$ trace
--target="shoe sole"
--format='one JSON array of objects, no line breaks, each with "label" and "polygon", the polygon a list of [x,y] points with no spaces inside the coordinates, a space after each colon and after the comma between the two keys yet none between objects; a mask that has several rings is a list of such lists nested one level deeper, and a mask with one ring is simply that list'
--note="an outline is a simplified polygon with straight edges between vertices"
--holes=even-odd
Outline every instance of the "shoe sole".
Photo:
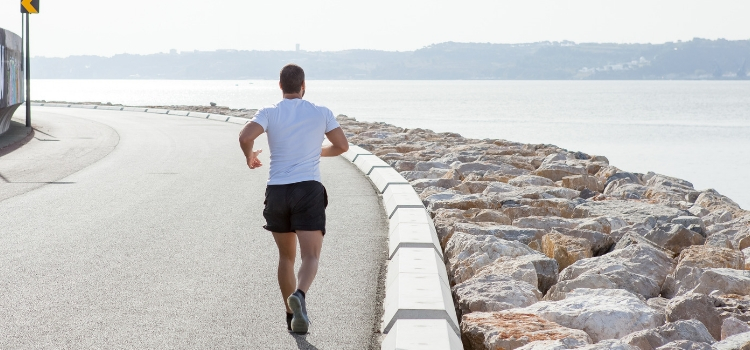
[{"label": "shoe sole", "polygon": [[309,324],[307,317],[303,314],[302,309],[301,301],[298,297],[294,295],[290,295],[287,300],[289,306],[292,310],[293,314],[293,318],[291,324],[292,332],[296,333],[305,334],[308,332]]}]

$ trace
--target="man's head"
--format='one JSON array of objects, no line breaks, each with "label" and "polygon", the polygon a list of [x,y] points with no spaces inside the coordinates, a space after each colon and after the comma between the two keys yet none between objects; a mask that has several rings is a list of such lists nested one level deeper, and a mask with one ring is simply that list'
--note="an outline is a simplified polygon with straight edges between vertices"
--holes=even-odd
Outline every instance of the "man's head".
[{"label": "man's head", "polygon": [[292,94],[301,92],[305,79],[305,75],[302,68],[295,64],[286,64],[280,72],[280,79],[279,83],[283,93],[288,94]]}]

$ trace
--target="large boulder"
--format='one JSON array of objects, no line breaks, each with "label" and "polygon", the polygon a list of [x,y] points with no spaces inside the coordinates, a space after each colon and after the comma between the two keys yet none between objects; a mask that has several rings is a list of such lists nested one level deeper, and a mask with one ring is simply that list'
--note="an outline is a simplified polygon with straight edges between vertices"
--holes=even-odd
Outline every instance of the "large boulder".
[{"label": "large boulder", "polygon": [[727,294],[750,295],[750,271],[724,268],[711,268],[705,269],[686,266],[675,270],[667,279],[663,286],[662,294],[668,298],[692,292],[706,294]]},{"label": "large boulder", "polygon": [[562,180],[565,176],[583,175],[587,175],[588,173],[585,167],[569,165],[561,162],[552,162],[548,163],[544,163],[535,171],[531,174],[547,178],[553,181],[558,181]]},{"label": "large boulder", "polygon": [[639,348],[622,342],[618,340],[604,340],[594,344],[588,345],[581,347],[575,348],[578,350],[640,350]]},{"label": "large boulder", "polygon": [[452,288],[458,311],[462,314],[467,314],[473,312],[485,312],[500,311],[515,308],[528,306],[539,301],[542,296],[536,287],[524,281],[519,281],[505,275],[498,275],[484,274],[486,275],[477,276],[456,285]]},{"label": "large boulder", "polygon": [[581,224],[581,220],[560,218],[561,217],[545,217],[541,216],[537,217],[531,216],[533,217],[524,217],[513,220],[513,226],[524,228],[529,228],[540,229],[548,232],[555,228],[562,228],[575,229]]},{"label": "large boulder", "polygon": [[713,344],[713,350],[750,350],[750,332],[746,332],[732,336],[731,336],[717,343]]},{"label": "large boulder", "polygon": [[[527,256],[519,256],[521,257],[502,257],[487,265],[479,269],[474,277],[475,278],[489,275],[494,276],[505,276],[514,280],[526,282],[536,288],[538,287],[538,282],[536,269],[533,263],[527,259],[520,259]],[[528,256],[536,256],[542,254],[533,254]]]},{"label": "large boulder", "polygon": [[595,342],[607,339],[617,339],[636,331],[658,327],[661,319],[657,312],[651,308],[638,296],[622,289],[588,289],[582,288],[568,293],[566,299],[557,301],[542,301],[524,308],[512,310],[508,312],[530,313],[571,328],[584,330]]},{"label": "large boulder", "polygon": [[750,324],[750,296],[743,296],[732,294],[721,295],[719,294],[713,294],[712,296],[715,300],[715,305],[720,312],[722,319],[726,320],[730,318],[735,318],[743,322]]},{"label": "large boulder", "polygon": [[562,186],[568,188],[580,191],[587,189],[591,191],[598,192],[602,192],[604,188],[603,184],[597,177],[588,175],[575,175],[562,178]]},{"label": "large boulder", "polygon": [[539,176],[533,175],[522,175],[508,181],[508,184],[519,187],[534,186],[554,186],[554,182],[547,178]]},{"label": "large boulder", "polygon": [[577,206],[572,217],[578,218],[597,217],[603,216],[606,217],[617,217],[623,219],[628,225],[642,223],[653,217],[662,222],[668,222],[672,219],[685,214],[685,211],[664,205],[631,200],[605,200],[601,201],[587,201]]},{"label": "large boulder", "polygon": [[667,305],[665,311],[667,318],[667,322],[675,322],[681,320],[696,320],[702,323],[706,328],[714,339],[721,339],[721,331],[722,321],[719,311],[714,305],[714,298],[705,294],[693,293],[688,293],[671,299]]},{"label": "large boulder", "polygon": [[663,224],[657,226],[647,234],[644,237],[657,244],[678,254],[684,249],[690,246],[695,245],[703,244],[705,240],[703,236],[696,232],[688,229],[681,225],[677,224]]},{"label": "large boulder", "polygon": [[453,226],[454,231],[475,235],[491,235],[503,239],[511,241],[517,241],[523,243],[536,250],[541,250],[541,242],[545,233],[542,229],[526,228],[520,228],[515,226],[490,223],[455,223]]},{"label": "large boulder", "polygon": [[559,300],[565,298],[567,293],[578,288],[616,288],[623,289],[645,298],[659,297],[665,278],[674,269],[674,262],[667,254],[650,246],[638,244],[632,245],[603,256],[580,260],[561,271],[557,284],[553,286],[544,298],[548,300]]},{"label": "large boulder", "polygon": [[687,340],[678,340],[666,344],[655,349],[658,350],[713,350],[712,346],[707,343],[695,342]]},{"label": "large boulder", "polygon": [[579,260],[589,258],[593,256],[591,243],[587,239],[568,236],[556,232],[552,232],[544,236],[542,242],[542,252],[547,256],[556,260],[560,270],[564,269]]},{"label": "large boulder", "polygon": [[728,317],[722,321],[721,332],[721,341],[729,337],[746,332],[750,332],[750,325],[746,322],[740,320],[734,317]]},{"label": "large boulder", "polygon": [[723,248],[701,245],[697,245],[688,247],[681,252],[678,259],[677,269],[684,267],[707,268],[727,268],[740,270],[744,269],[745,261],[744,254],[740,251],[727,248]]},{"label": "large boulder", "polygon": [[447,264],[448,274],[452,284],[460,283],[467,280],[473,276],[482,268],[503,257],[511,258],[526,255],[538,253],[524,244],[519,242],[506,240],[487,235],[479,236],[457,232],[454,233],[446,246],[444,254]]},{"label": "large boulder", "polygon": [[611,249],[615,242],[613,237],[611,235],[597,231],[580,228],[573,229],[557,228],[552,231],[568,236],[585,239],[591,244],[592,256],[599,256],[608,253]]},{"label": "large boulder", "polygon": [[736,216],[740,216],[745,214],[738,204],[727,197],[720,194],[716,191],[712,189],[704,191],[696,198],[695,204],[700,206],[712,212],[719,211],[728,211]]},{"label": "large boulder", "polygon": [[701,322],[694,320],[682,320],[671,323],[668,323],[657,328],[639,331],[628,335],[621,339],[622,342],[636,346],[643,350],[651,350],[659,348],[671,342],[685,340],[698,343],[709,344],[715,343],[715,340],[706,328]]},{"label": "large boulder", "polygon": [[462,340],[466,348],[474,350],[492,350],[515,349],[535,341],[556,340],[571,338],[576,339],[584,343],[591,343],[591,338],[583,331],[565,327],[533,314],[504,311],[491,313],[477,312],[462,316],[461,328]]},{"label": "large boulder", "polygon": [[586,342],[578,339],[572,338],[564,338],[566,339],[554,340],[549,340],[537,341],[529,343],[521,347],[515,350],[552,350],[575,349],[579,349],[583,346],[590,345]]}]

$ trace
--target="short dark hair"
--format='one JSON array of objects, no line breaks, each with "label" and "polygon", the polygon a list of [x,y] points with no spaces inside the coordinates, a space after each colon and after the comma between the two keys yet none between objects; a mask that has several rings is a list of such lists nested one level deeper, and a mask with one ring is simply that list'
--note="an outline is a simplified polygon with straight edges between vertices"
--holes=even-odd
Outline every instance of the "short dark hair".
[{"label": "short dark hair", "polygon": [[305,78],[304,70],[299,66],[295,64],[291,63],[286,65],[281,69],[280,74],[280,82],[283,93],[297,93],[301,91],[302,83],[304,82]]}]

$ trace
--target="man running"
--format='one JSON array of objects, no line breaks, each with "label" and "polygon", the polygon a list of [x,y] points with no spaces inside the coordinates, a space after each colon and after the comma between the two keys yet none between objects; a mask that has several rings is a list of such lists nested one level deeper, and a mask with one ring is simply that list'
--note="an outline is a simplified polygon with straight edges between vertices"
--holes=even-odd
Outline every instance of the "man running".
[{"label": "man running", "polygon": [[[333,114],[328,108],[316,105],[302,99],[305,93],[305,76],[302,68],[294,64],[288,64],[281,69],[279,85],[283,94],[283,100],[273,106],[259,110],[253,119],[240,131],[239,142],[250,170],[263,166],[257,155],[263,150],[253,150],[254,140],[266,131],[270,152],[270,171],[266,189],[263,215],[266,221],[265,229],[271,231],[279,251],[278,281],[286,307],[288,329],[296,333],[306,334],[310,325],[306,310],[305,296],[316,275],[325,229],[325,209],[328,203],[326,190],[322,184],[319,167],[320,157],[330,157],[340,155],[348,150],[348,142]],[[298,239],[302,262],[296,279],[293,273]],[[332,144],[323,147],[324,135]]]}]

